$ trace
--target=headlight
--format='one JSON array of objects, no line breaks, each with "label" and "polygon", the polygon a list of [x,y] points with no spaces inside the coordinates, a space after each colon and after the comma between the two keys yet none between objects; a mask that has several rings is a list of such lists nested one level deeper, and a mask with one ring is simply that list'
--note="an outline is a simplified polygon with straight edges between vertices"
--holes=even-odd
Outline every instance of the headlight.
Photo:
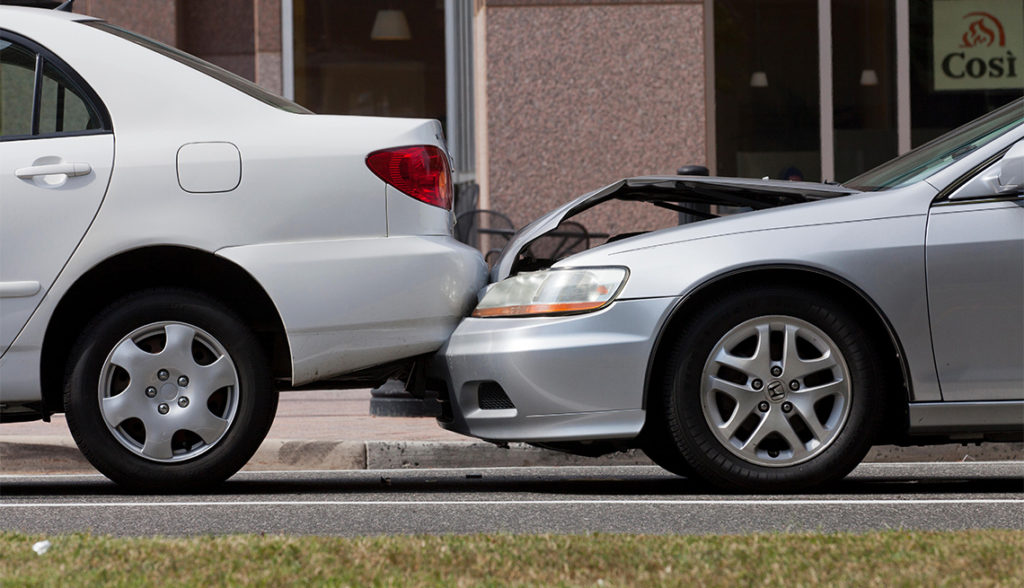
[{"label": "headlight", "polygon": [[590,312],[606,306],[618,295],[629,273],[624,267],[556,269],[520,274],[499,282],[489,289],[472,314],[473,317],[507,317]]}]

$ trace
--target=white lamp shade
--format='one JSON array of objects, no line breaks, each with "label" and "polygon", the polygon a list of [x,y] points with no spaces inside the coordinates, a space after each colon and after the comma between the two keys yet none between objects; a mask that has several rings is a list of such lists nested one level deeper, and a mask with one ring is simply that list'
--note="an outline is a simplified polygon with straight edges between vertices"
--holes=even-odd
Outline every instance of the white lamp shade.
[{"label": "white lamp shade", "polygon": [[750,78],[750,86],[763,88],[764,87],[768,87],[768,79],[765,71],[755,71]]},{"label": "white lamp shade", "polygon": [[879,81],[876,71],[872,69],[865,69],[861,72],[860,81],[860,85],[865,86],[874,86],[878,85]]},{"label": "white lamp shade", "polygon": [[371,33],[371,40],[410,40],[411,36],[404,11],[391,9],[382,9],[377,12]]}]

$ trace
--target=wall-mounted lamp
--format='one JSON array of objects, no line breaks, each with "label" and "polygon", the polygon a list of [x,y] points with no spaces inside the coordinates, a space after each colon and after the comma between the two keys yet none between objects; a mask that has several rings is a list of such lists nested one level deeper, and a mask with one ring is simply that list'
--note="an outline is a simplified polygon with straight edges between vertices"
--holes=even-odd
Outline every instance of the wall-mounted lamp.
[{"label": "wall-mounted lamp", "polygon": [[371,40],[410,40],[411,36],[406,17],[403,11],[391,9],[382,9],[377,12],[371,33]]},{"label": "wall-mounted lamp", "polygon": [[768,79],[765,71],[754,71],[750,78],[749,86],[754,87],[761,88],[768,87]]},{"label": "wall-mounted lamp", "polygon": [[[864,28],[866,39],[864,46],[864,63],[869,66],[871,62],[871,50],[874,46],[872,42],[872,36],[873,28],[871,24],[870,13],[870,3],[864,3]],[[879,83],[877,72],[873,69],[869,67],[862,70],[859,82],[861,86],[877,86]]]}]

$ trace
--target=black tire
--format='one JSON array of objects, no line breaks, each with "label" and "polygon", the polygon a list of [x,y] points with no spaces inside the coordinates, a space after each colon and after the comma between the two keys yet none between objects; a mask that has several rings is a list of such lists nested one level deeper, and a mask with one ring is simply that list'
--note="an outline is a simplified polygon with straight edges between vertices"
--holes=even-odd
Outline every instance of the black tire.
[{"label": "black tire", "polygon": [[692,467],[685,460],[673,444],[647,441],[640,448],[646,456],[658,466],[676,475],[690,479],[699,480]]},{"label": "black tire", "polygon": [[662,468],[676,475],[690,479],[699,479],[690,465],[682,456],[668,428],[664,410],[648,410],[647,419],[639,444],[640,448],[649,459]]},{"label": "black tire", "polygon": [[679,458],[701,478],[722,489],[762,492],[792,491],[833,482],[847,475],[863,458],[879,434],[886,408],[882,372],[868,332],[859,323],[857,317],[821,294],[785,287],[763,287],[726,296],[700,310],[683,326],[668,355],[660,405],[666,429]]},{"label": "black tire", "polygon": [[220,483],[238,471],[253,456],[269,429],[276,413],[277,397],[267,359],[257,339],[236,314],[213,298],[188,290],[162,289],[145,291],[125,297],[106,308],[87,327],[73,349],[65,382],[64,404],[69,428],[82,453],[99,471],[118,484],[137,491],[183,492],[199,490]]}]

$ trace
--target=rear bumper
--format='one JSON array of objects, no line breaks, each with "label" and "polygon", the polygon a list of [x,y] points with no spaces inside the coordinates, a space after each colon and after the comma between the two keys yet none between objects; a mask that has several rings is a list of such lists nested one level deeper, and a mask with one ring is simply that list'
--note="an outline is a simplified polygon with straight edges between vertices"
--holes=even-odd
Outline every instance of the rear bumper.
[{"label": "rear bumper", "polygon": [[256,278],[273,300],[285,327],[292,357],[293,385],[299,385],[396,360],[432,352],[440,347],[476,302],[478,292],[486,282],[486,267],[479,252],[446,236],[406,236],[254,245],[222,249],[218,254],[238,264]]},{"label": "rear bumper", "polygon": [[544,442],[599,439],[622,439],[637,436],[644,423],[644,391],[651,354],[660,325],[671,309],[673,298],[618,301],[600,311],[584,315],[544,318],[464,319],[435,360],[435,369],[447,380],[451,410],[440,421],[449,430],[489,440]]}]

